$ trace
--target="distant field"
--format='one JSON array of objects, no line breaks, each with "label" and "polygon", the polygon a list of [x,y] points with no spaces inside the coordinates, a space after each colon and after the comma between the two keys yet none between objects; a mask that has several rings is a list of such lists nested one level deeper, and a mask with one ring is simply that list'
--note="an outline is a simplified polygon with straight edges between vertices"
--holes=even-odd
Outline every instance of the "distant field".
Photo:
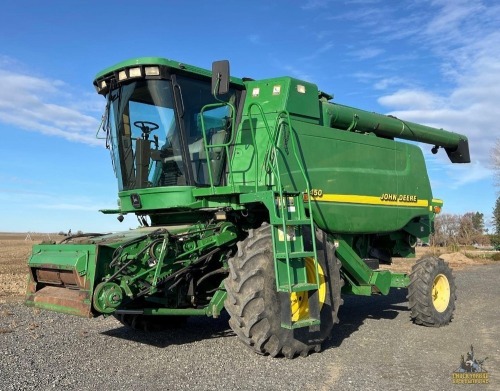
[{"label": "distant field", "polygon": [[[32,245],[51,240],[57,242],[65,238],[56,234],[24,233],[0,233],[0,303],[13,300],[18,300],[25,292],[27,273],[27,261],[31,253]],[[449,262],[451,267],[457,270],[476,265],[490,264],[494,262],[491,259],[483,257],[483,252],[476,252],[466,251],[467,256],[462,252],[446,253],[446,249],[425,247],[417,247],[417,258],[422,257],[425,253],[430,253],[441,256],[445,261]],[[392,265],[382,265],[381,268],[388,269],[400,272],[409,272],[412,266],[415,262],[415,259],[409,259],[395,258]]]},{"label": "distant field", "polygon": [[47,234],[29,233],[29,237],[27,233],[0,233],[0,303],[4,302],[23,295],[26,287],[27,267],[27,261],[30,254],[32,245],[40,243],[45,240],[52,240],[58,242],[63,238],[56,234]]}]

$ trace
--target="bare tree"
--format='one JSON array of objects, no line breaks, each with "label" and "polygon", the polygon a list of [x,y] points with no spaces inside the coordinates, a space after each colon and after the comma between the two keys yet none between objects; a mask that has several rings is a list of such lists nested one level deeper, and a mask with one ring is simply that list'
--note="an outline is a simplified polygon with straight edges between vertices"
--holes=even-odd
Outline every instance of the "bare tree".
[{"label": "bare tree", "polygon": [[435,231],[432,237],[432,245],[445,247],[454,244],[458,244],[459,231],[460,225],[460,216],[452,214],[443,214],[437,216],[434,222],[434,227]]},{"label": "bare tree", "polygon": [[485,229],[484,226],[484,215],[479,212],[469,212],[459,217],[459,229],[458,236],[459,244],[464,245],[484,244],[486,238],[484,234]]},{"label": "bare tree", "polygon": [[472,213],[467,213],[459,217],[459,227],[458,238],[459,244],[464,245],[468,245],[472,244],[476,231],[473,224],[472,217]]},{"label": "bare tree", "polygon": [[486,244],[487,238],[484,232],[484,215],[479,212],[468,212],[463,215],[453,214],[444,214],[436,216],[434,223],[434,233],[431,239],[431,244],[435,246],[469,245],[478,244]]}]

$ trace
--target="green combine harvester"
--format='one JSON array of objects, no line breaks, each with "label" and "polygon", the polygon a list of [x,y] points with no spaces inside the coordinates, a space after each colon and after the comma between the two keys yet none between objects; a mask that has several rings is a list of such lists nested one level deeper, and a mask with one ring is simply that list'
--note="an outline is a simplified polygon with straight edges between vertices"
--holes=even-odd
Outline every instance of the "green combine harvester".
[{"label": "green combine harvester", "polygon": [[390,264],[393,257],[414,257],[417,241],[427,241],[433,230],[434,217],[442,208],[443,201],[433,198],[421,148],[414,144],[395,140],[400,139],[430,144],[434,153],[443,148],[453,164],[470,162],[467,138],[462,135],[333,103],[330,95],[319,90],[315,84],[289,77],[260,80],[230,78],[228,61],[215,62],[211,71],[161,58],[149,57],[124,61],[99,73],[92,84],[107,101],[102,127],[118,182],[119,208],[101,212],[116,215],[121,222],[125,214],[136,214],[140,228],[111,234],[87,234],[68,237],[59,244],[35,244],[30,260],[26,305],[86,317],[113,316],[126,326],[145,331],[181,326],[188,316],[218,317],[225,308],[230,318],[229,325],[242,342],[258,353],[291,357],[319,350],[337,322],[343,294],[365,295],[388,294],[392,288],[407,288],[412,320],[418,324],[440,327],[451,322],[455,305],[455,284],[451,269],[442,259],[427,256],[415,263],[411,275],[380,269],[380,263]]}]

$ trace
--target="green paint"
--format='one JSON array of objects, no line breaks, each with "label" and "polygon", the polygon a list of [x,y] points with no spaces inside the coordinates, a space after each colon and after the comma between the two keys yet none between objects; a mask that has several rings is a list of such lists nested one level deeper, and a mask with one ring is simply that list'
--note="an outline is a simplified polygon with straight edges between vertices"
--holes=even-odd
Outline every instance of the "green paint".
[{"label": "green paint", "polygon": [[[343,292],[357,295],[387,294],[391,288],[405,288],[410,282],[406,274],[370,269],[363,260],[379,253],[388,256],[413,257],[416,238],[427,240],[433,229],[434,208],[442,206],[442,201],[434,199],[420,147],[394,139],[412,140],[443,147],[453,162],[468,162],[468,144],[465,136],[334,103],[312,83],[288,77],[249,81],[232,77],[228,94],[212,97],[211,71],[155,56],[125,60],[97,74],[94,84],[100,94],[109,97],[106,121],[113,162],[119,185],[119,208],[101,211],[107,214],[135,214],[152,226],[58,245],[36,245],[29,260],[30,274],[26,304],[65,313],[95,315],[121,310],[135,310],[147,315],[194,315],[219,316],[226,297],[223,281],[228,272],[227,259],[237,251],[236,244],[247,236],[249,230],[267,222],[271,225],[277,290],[284,292],[315,290],[319,287],[308,280],[304,261],[306,257],[316,258],[316,248],[306,248],[305,232],[317,227],[328,233],[330,241],[336,244],[336,256],[342,261]],[[77,301],[61,305],[42,299],[45,286],[77,289]],[[311,318],[293,324],[285,319],[282,324],[292,328],[316,325],[318,320]],[[158,128],[144,130],[133,123],[143,121],[157,122]],[[74,279],[55,281],[61,276],[76,275]],[[44,274],[50,281],[42,281]]]}]

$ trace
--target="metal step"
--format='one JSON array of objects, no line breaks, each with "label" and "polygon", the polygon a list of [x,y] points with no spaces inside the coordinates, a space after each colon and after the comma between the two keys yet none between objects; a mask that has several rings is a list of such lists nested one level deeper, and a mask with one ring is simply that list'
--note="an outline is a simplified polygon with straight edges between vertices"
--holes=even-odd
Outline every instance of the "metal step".
[{"label": "metal step", "polygon": [[289,292],[287,293],[294,292],[303,292],[317,290],[318,288],[317,284],[313,283],[301,283],[297,284],[294,284],[289,287],[286,285],[280,286],[277,291],[284,292]]},{"label": "metal step", "polygon": [[280,292],[281,310],[281,327],[288,329],[295,329],[305,327],[311,327],[311,331],[319,331],[320,325],[320,307],[319,305],[318,290],[316,290],[309,292],[308,302],[309,306],[309,316],[305,318],[296,321],[292,321],[290,293],[284,292]]},{"label": "metal step", "polygon": [[318,319],[306,318],[308,319],[300,320],[295,322],[287,323],[281,323],[281,327],[288,329],[295,329],[304,327],[315,326],[319,326],[320,324],[320,320]]},{"label": "metal step", "polygon": [[[273,246],[275,262],[276,281],[281,303],[281,326],[288,329],[307,327],[319,329],[320,320],[319,289],[318,273],[316,259],[315,234],[312,218],[306,216],[305,205],[300,193],[293,194],[281,193],[275,203],[274,216],[271,216],[271,221],[273,233]],[[307,295],[307,301],[302,302],[302,305],[307,305],[307,311],[301,313],[301,319],[293,321],[296,317],[292,312],[291,293],[301,293]],[[315,258],[315,265],[316,278],[312,280],[311,272],[306,265],[306,258]],[[312,240],[312,249],[308,248],[307,243]],[[311,232],[303,228],[309,227]]]},{"label": "metal step", "polygon": [[[287,219],[285,218],[284,220],[285,226],[309,226],[310,224],[310,220],[306,219]],[[281,222],[280,224],[272,224],[278,227],[282,226]]]},{"label": "metal step", "polygon": [[[315,257],[315,253],[310,251],[303,251],[299,252],[288,252],[288,258],[290,259],[305,258],[309,257],[313,258]],[[279,259],[286,259],[286,253],[284,252],[276,252],[275,257]]]}]

